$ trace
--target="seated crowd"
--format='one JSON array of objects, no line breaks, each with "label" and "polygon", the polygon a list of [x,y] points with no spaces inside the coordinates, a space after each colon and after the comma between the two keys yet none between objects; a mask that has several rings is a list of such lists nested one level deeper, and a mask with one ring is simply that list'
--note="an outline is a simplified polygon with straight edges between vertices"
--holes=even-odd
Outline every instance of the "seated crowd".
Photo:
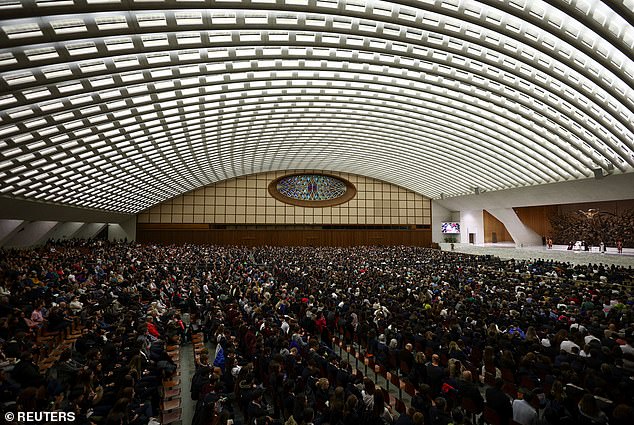
[{"label": "seated crowd", "polygon": [[[596,265],[574,266],[557,262],[503,260],[413,247],[307,248],[246,248],[187,245],[163,246],[95,241],[53,242],[29,251],[3,251],[0,261],[0,362],[0,403],[5,411],[74,411],[79,424],[144,424],[159,416],[160,382],[175,370],[165,351],[166,342],[187,341],[188,331],[203,332],[216,347],[216,353],[201,353],[192,385],[192,397],[198,400],[195,425],[226,423],[239,411],[247,424],[463,424],[475,420],[472,414],[491,409],[500,425],[515,421],[521,424],[631,424],[634,395],[634,295],[631,289],[633,269]],[[401,376],[416,390],[407,409],[399,414],[390,407],[385,392],[332,350],[334,335],[360,349],[370,359]],[[81,329],[81,336],[44,372],[38,366],[51,348],[38,342],[47,334],[65,331],[72,326]]]}]

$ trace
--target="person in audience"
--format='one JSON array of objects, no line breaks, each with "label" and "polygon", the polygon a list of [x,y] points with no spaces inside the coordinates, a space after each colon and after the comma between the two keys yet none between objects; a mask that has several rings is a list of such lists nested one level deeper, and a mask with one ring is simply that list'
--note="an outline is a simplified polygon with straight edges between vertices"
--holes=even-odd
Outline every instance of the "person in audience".
[{"label": "person in audience", "polygon": [[513,415],[512,417],[514,421],[522,425],[537,425],[539,419],[535,404],[538,403],[536,394],[532,391],[520,390],[520,394],[522,394],[522,398],[519,398],[513,401],[512,406]]},{"label": "person in audience", "polygon": [[500,425],[506,425],[513,416],[513,409],[511,403],[511,401],[507,395],[502,389],[505,381],[500,377],[496,377],[493,386],[486,389],[485,395],[486,401],[486,406],[494,410],[500,418]]},{"label": "person in audience", "polygon": [[581,425],[604,425],[608,423],[608,417],[598,406],[596,399],[592,394],[587,393],[583,395],[578,405],[579,415],[578,420]]}]

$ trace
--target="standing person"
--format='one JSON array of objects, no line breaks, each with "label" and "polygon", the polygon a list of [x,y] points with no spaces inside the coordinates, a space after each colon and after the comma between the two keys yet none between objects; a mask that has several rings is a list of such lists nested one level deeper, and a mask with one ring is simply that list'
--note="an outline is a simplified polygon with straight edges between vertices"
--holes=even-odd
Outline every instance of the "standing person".
[{"label": "standing person", "polygon": [[431,363],[427,365],[426,369],[427,375],[427,381],[431,388],[431,394],[435,397],[439,395],[441,389],[442,381],[445,375],[445,369],[439,364],[440,358],[438,354],[433,354]]},{"label": "standing person", "polygon": [[485,397],[486,395],[486,404],[498,414],[501,420],[501,425],[507,425],[509,420],[513,415],[513,410],[511,402],[509,398],[502,389],[504,384],[502,377],[496,377],[494,381],[494,385],[486,390]]},{"label": "standing person", "polygon": [[623,243],[621,239],[620,239],[616,241],[617,251],[620,254],[622,254],[622,249]]}]

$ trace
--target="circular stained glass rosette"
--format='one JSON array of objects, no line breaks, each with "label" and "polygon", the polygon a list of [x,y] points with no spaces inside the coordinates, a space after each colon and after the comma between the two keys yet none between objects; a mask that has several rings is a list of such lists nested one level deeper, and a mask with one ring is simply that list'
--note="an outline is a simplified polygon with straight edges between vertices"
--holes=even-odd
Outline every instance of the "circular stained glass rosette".
[{"label": "circular stained glass rosette", "polygon": [[322,201],[333,200],[341,197],[346,193],[347,187],[344,182],[334,177],[323,175],[314,175],[295,175],[286,177],[279,180],[277,184],[277,191],[281,194],[289,198],[302,201]]}]

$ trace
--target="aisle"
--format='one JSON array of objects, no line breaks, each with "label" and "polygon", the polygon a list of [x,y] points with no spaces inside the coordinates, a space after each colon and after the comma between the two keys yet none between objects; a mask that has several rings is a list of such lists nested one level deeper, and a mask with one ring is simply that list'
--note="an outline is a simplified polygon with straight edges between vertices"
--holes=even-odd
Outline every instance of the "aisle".
[{"label": "aisle", "polygon": [[193,345],[189,344],[180,346],[181,387],[182,413],[182,425],[191,425],[193,417],[195,412],[196,402],[191,399],[190,386],[195,369],[194,356],[192,346]]}]

